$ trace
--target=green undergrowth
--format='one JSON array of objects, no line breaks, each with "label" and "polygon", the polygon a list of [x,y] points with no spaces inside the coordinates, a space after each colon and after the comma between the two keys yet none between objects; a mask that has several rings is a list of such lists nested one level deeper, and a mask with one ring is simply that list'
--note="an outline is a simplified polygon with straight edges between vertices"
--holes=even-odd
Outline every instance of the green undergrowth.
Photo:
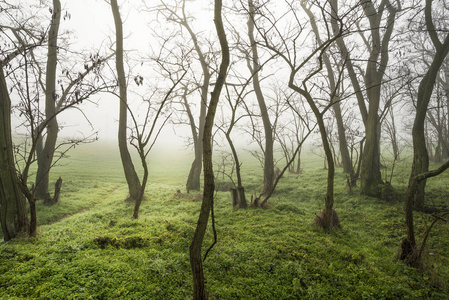
[{"label": "green undergrowth", "polygon": [[[397,198],[389,201],[360,196],[357,186],[351,196],[345,188],[346,178],[338,168],[335,183],[335,207],[343,228],[336,231],[325,231],[312,225],[313,218],[323,209],[326,180],[326,171],[322,169],[321,160],[310,156],[302,174],[296,175],[288,174],[279,182],[278,190],[270,200],[268,210],[256,209],[236,210],[232,208],[229,192],[217,192],[215,200],[215,219],[218,241],[207,257],[204,266],[208,294],[211,299],[447,299],[449,295],[449,225],[440,222],[433,229],[424,255],[425,267],[421,270],[410,268],[395,258],[400,241],[405,235],[403,200],[406,184],[398,181],[408,169],[405,162],[392,182]],[[60,204],[50,207],[38,205],[39,231],[37,239],[18,239],[0,244],[0,299],[191,299],[192,289],[188,248],[194,232],[201,204],[195,196],[175,194],[179,188],[182,192],[191,161],[180,155],[168,158],[155,154],[150,170],[151,178],[138,220],[132,220],[133,204],[122,201],[127,197],[127,187],[123,181],[119,161],[114,162],[114,152],[101,157],[97,154],[89,161],[89,151],[74,152],[71,163],[58,169],[65,179]],[[429,195],[439,195],[429,200],[444,206],[443,195],[449,196],[448,177],[446,173],[429,183]],[[245,160],[242,167],[249,197],[261,182],[256,162]],[[414,213],[419,241],[432,220],[431,214]],[[203,245],[204,252],[213,241],[213,234],[210,225]]]}]

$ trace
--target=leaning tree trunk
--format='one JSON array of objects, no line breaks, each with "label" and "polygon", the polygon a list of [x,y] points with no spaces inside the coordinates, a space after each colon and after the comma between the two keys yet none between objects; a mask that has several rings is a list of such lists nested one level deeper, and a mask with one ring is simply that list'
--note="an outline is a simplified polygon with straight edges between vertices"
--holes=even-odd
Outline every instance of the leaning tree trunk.
[{"label": "leaning tree trunk", "polygon": [[16,237],[20,232],[28,233],[29,225],[26,209],[26,204],[25,199],[21,193],[17,181],[17,176],[14,163],[14,154],[12,146],[11,127],[11,103],[4,75],[3,68],[0,68],[0,221],[5,242]]},{"label": "leaning tree trunk", "polygon": [[198,221],[194,236],[189,248],[193,282],[193,299],[206,299],[206,295],[203,268],[202,263],[201,250],[210,212],[213,204],[213,198],[215,189],[213,168],[212,155],[212,130],[216,110],[221,91],[225,81],[230,59],[229,49],[223,25],[221,12],[222,4],[222,0],[215,0],[214,19],[215,24],[222,51],[222,60],[219,71],[218,76],[213,92],[212,92],[204,128],[203,149],[204,185],[202,204]]},{"label": "leaning tree trunk", "polygon": [[127,95],[127,88],[126,77],[124,69],[123,52],[123,33],[122,22],[118,5],[116,0],[111,0],[111,5],[116,31],[116,67],[119,85],[120,101],[119,123],[118,134],[118,141],[121,159],[129,191],[129,198],[126,200],[134,201],[138,199],[141,188],[141,185],[133,164],[131,156],[128,149],[127,136],[127,116],[128,112]]},{"label": "leaning tree trunk", "polygon": [[254,20],[256,12],[253,0],[248,0],[249,15],[247,24],[248,28],[248,34],[250,42],[252,55],[248,64],[250,70],[253,76],[253,85],[260,111],[264,129],[265,140],[264,159],[264,184],[263,193],[266,194],[270,193],[273,188],[273,184],[275,179],[274,164],[274,142],[272,125],[271,124],[268,111],[260,84],[259,73],[260,69],[258,51],[254,36],[254,26],[255,28]]},{"label": "leaning tree trunk", "polygon": [[339,228],[340,226],[336,212],[333,208],[334,200],[334,181],[335,169],[332,151],[328,138],[323,118],[323,114],[319,111],[311,95],[306,91],[293,84],[293,78],[291,74],[289,87],[300,94],[305,97],[315,116],[319,127],[322,142],[325,154],[325,158],[328,165],[328,170],[327,185],[325,203],[325,207],[322,213],[315,220],[316,224],[324,228],[324,229]]},{"label": "leaning tree trunk", "polygon": [[36,173],[35,188],[35,198],[42,199],[48,204],[52,204],[52,199],[49,192],[49,177],[56,145],[59,130],[58,123],[56,116],[56,103],[57,99],[56,88],[56,75],[58,52],[58,36],[61,14],[61,4],[59,0],[53,0],[53,11],[52,18],[48,35],[48,46],[46,72],[45,111],[46,120],[50,119],[46,127],[46,136],[44,141],[41,133],[38,143],[41,147],[37,147],[37,162],[38,168]]}]

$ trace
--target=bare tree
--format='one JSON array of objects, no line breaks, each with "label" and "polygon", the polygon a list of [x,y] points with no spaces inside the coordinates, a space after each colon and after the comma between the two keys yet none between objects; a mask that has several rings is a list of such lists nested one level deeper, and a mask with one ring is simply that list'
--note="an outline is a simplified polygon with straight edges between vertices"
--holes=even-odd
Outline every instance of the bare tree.
[{"label": "bare tree", "polygon": [[[365,70],[362,74],[363,82],[359,79],[356,69],[359,68],[352,57],[351,52],[347,46],[343,38],[337,40],[337,44],[340,50],[342,59],[346,62],[346,66],[357,100],[362,118],[365,125],[365,129],[366,137],[364,150],[362,154],[361,171],[361,192],[368,195],[380,197],[380,189],[378,185],[383,183],[380,170],[380,147],[379,143],[380,133],[379,110],[382,82],[387,67],[388,67],[390,43],[397,14],[401,9],[400,1],[396,1],[396,6],[388,0],[379,2],[379,3],[368,0],[361,3],[366,20],[368,25],[366,29],[361,28],[360,22],[356,24],[359,28],[360,37],[367,51],[369,56],[366,60],[366,66]],[[331,0],[331,13],[336,15],[339,11],[338,0]],[[332,26],[334,32],[339,32],[339,25],[333,21]],[[365,35],[365,31],[370,33],[369,40]],[[365,106],[368,102],[368,108]],[[386,12],[389,14],[385,17]]]},{"label": "bare tree", "polygon": [[124,54],[123,41],[123,25],[120,14],[120,11],[116,0],[112,0],[110,2],[113,15],[116,32],[116,65],[117,77],[119,88],[120,109],[119,118],[118,140],[121,159],[129,191],[129,197],[127,200],[132,201],[136,201],[139,197],[141,189],[141,184],[138,176],[136,172],[128,149],[127,128],[127,120],[128,110],[127,105],[128,101],[127,96],[127,82],[124,67],[123,52]]},{"label": "bare tree", "polygon": [[[143,121],[143,125],[139,123],[138,117],[128,105],[128,109],[132,119],[133,124],[130,143],[134,146],[137,151],[144,172],[138,197],[136,200],[133,214],[133,218],[137,219],[138,217],[140,206],[144,197],[146,186],[148,181],[149,169],[147,159],[148,155],[154,146],[161,131],[171,115],[171,113],[164,115],[164,110],[175,92],[175,90],[186,74],[188,69],[183,66],[181,62],[175,64],[180,70],[173,70],[164,65],[164,61],[159,57],[157,61],[161,68],[167,72],[167,76],[171,82],[171,86],[165,94],[156,92],[153,92],[148,99],[144,98],[144,102],[147,107]],[[162,100],[158,102],[153,100],[153,98],[159,96],[158,94],[162,94]],[[143,81],[140,76],[136,76],[140,79],[134,81],[139,85],[143,84]],[[154,108],[154,102],[156,102],[156,108]],[[158,87],[153,88],[157,91]]]},{"label": "bare tree", "polygon": [[[320,73],[323,67],[323,56],[327,48],[336,40],[344,34],[343,19],[332,14],[332,20],[339,25],[339,32],[335,31],[332,37],[329,31],[329,27],[324,26],[327,31],[328,39],[320,44],[316,45],[307,56],[298,55],[300,49],[303,45],[304,25],[299,23],[298,9],[293,2],[287,2],[287,8],[292,15],[292,19],[298,22],[285,27],[289,30],[283,34],[278,26],[280,19],[274,17],[273,14],[266,10],[261,14],[264,18],[265,22],[269,24],[268,28],[262,27],[258,27],[258,31],[262,39],[261,43],[265,47],[279,56],[287,65],[290,72],[288,82],[288,86],[306,100],[314,114],[317,121],[322,141],[328,164],[328,175],[326,196],[324,209],[321,216],[317,216],[316,223],[325,228],[331,228],[340,227],[338,218],[333,207],[334,197],[333,193],[334,185],[334,161],[332,152],[327,135],[326,128],[323,117],[326,111],[330,108],[332,104],[326,105],[321,109],[319,103],[312,94],[309,85],[315,75]],[[316,3],[316,8],[324,14],[329,9]],[[302,74],[308,66],[311,68],[306,75]],[[318,62],[314,65],[312,64],[313,60]],[[341,79],[341,72],[338,78]],[[348,11],[353,11],[353,7]],[[334,90],[332,94],[337,93]]]},{"label": "bare tree", "polygon": [[[354,171],[352,163],[350,159],[350,155],[347,142],[344,123],[342,114],[340,94],[341,88],[336,86],[338,73],[332,65],[329,53],[324,51],[322,58],[326,68],[329,88],[329,95],[333,95],[334,99],[329,99],[333,104],[332,108],[334,112],[335,119],[337,124],[339,148],[342,160],[343,172],[350,174],[352,179],[354,176]],[[318,44],[320,45],[324,42],[322,42],[319,29],[317,25],[316,18],[311,9],[313,4],[302,1],[301,5],[309,17],[312,29],[314,33]],[[339,91],[334,93],[333,91]]]},{"label": "bare tree", "polygon": [[[47,36],[37,24],[39,19],[34,15],[23,20],[16,19],[17,14],[7,14],[11,27],[3,23],[2,37],[11,41],[11,49],[2,48],[2,72],[6,69],[8,70],[7,77],[13,84],[10,89],[4,89],[3,99],[5,99],[5,113],[10,108],[10,101],[7,92],[15,92],[19,97],[19,103],[14,107],[24,119],[22,126],[28,131],[24,134],[29,137],[23,147],[16,145],[14,149],[15,157],[11,158],[15,165],[8,162],[9,168],[14,168],[16,183],[20,190],[20,195],[15,195],[20,214],[14,218],[21,224],[28,224],[20,212],[23,203],[22,199],[28,199],[30,214],[30,222],[26,229],[20,229],[25,233],[32,236],[36,234],[37,223],[36,210],[36,184],[28,184],[31,166],[35,163],[36,151],[39,146],[39,141],[47,127],[57,115],[70,108],[76,107],[80,103],[94,93],[99,92],[97,88],[103,84],[85,83],[86,75],[98,72],[106,59],[99,56],[92,59],[91,65],[85,67],[83,72],[78,72],[75,78],[70,79],[65,89],[61,80],[61,88],[64,92],[59,100],[54,113],[50,115],[42,114],[40,110],[40,91],[45,90],[41,75],[42,70],[37,63],[38,59],[36,57]],[[70,147],[78,144],[80,140],[69,141]],[[66,70],[64,74],[70,78],[72,74]],[[18,6],[21,12],[26,10],[22,7]],[[84,89],[85,84],[90,87]],[[4,122],[9,122],[7,117]],[[65,151],[60,155],[64,156]],[[5,145],[7,150],[9,145]],[[55,161],[50,167],[54,165]]]},{"label": "bare tree", "polygon": [[[429,35],[434,48],[434,53],[433,60],[419,85],[417,97],[416,114],[412,130],[413,144],[413,162],[409,185],[411,185],[413,178],[420,174],[428,171],[429,163],[429,158],[426,145],[425,132],[425,121],[429,104],[440,69],[449,51],[449,34],[444,37],[445,28],[440,28],[435,25],[434,13],[432,9],[432,1],[426,0],[424,13],[425,21],[425,27]],[[424,196],[426,180],[425,178],[418,183],[414,197],[414,205],[418,208],[422,208],[424,204]]]},{"label": "bare tree", "polygon": [[221,91],[226,79],[230,58],[229,48],[222,20],[222,0],[215,0],[214,13],[214,21],[219,41],[221,46],[222,58],[218,75],[214,88],[212,92],[204,126],[203,149],[204,188],[203,197],[200,213],[195,233],[189,248],[190,254],[190,262],[192,271],[193,283],[193,299],[206,299],[206,295],[204,277],[201,253],[202,245],[209,217],[210,212],[213,206],[214,196],[214,180],[212,156],[212,130],[215,114]]},{"label": "bare tree", "polygon": [[198,119],[198,125],[192,112],[191,106],[186,97],[184,99],[183,105],[185,108],[185,112],[188,116],[188,122],[191,129],[195,157],[190,169],[186,185],[187,192],[200,189],[200,179],[202,164],[202,149],[204,124],[205,120],[207,107],[208,103],[210,82],[213,71],[210,64],[209,51],[205,46],[201,44],[198,33],[194,31],[191,24],[193,17],[189,16],[186,11],[186,1],[182,0],[169,2],[161,0],[161,5],[156,10],[163,15],[167,21],[174,22],[187,31],[190,38],[189,44],[191,43],[201,67],[201,77],[200,82],[195,83],[198,87],[200,96],[199,102],[200,108]]}]

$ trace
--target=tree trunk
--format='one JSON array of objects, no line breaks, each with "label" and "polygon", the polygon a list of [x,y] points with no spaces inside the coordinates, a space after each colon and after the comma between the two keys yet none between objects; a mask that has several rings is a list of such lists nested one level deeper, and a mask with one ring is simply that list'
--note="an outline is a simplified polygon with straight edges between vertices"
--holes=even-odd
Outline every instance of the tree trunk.
[{"label": "tree trunk", "polygon": [[46,135],[44,143],[42,134],[38,137],[39,141],[40,147],[37,147],[37,160],[38,168],[36,173],[35,188],[35,197],[47,201],[51,201],[49,190],[49,177],[57,140],[59,128],[56,116],[56,102],[58,98],[56,91],[56,75],[58,52],[58,36],[61,14],[61,4],[59,0],[53,0],[53,11],[52,18],[48,35],[48,47],[46,71],[45,104],[45,115],[46,119],[51,119],[46,126]]},{"label": "tree trunk", "polygon": [[[330,94],[334,96],[330,100],[333,110],[334,110],[338,133],[339,145],[342,161],[343,169],[345,173],[353,174],[353,169],[346,138],[344,124],[341,109],[340,101],[340,97],[338,93],[338,89],[336,77],[334,73],[330,59],[327,53],[323,53],[322,57],[327,71],[329,83]],[[302,5],[309,17],[311,24],[319,45],[323,44],[320,36],[318,27],[316,23],[315,18],[312,12],[308,7],[305,1],[300,4]],[[338,25],[336,24],[334,34],[338,34]]]},{"label": "tree trunk", "polygon": [[339,219],[336,217],[336,213],[333,208],[334,198],[334,179],[335,169],[333,156],[331,147],[328,138],[323,118],[323,114],[319,110],[314,101],[311,95],[306,91],[297,86],[293,84],[294,76],[293,71],[290,76],[289,87],[298,93],[302,95],[306,99],[314,114],[317,120],[320,132],[322,142],[325,153],[325,160],[328,165],[328,170],[327,185],[325,201],[325,207],[323,211],[323,216],[320,220],[319,225],[326,229],[334,228],[340,226],[339,223],[335,223]]},{"label": "tree trunk", "polygon": [[382,184],[382,179],[380,169],[380,152],[378,140],[378,118],[377,114],[369,114],[366,125],[366,136],[365,145],[361,157],[361,170],[360,174],[361,178],[361,193],[367,195],[375,197],[380,197],[381,193],[381,189],[379,185]]},{"label": "tree trunk", "polygon": [[[413,145],[414,152],[411,176],[410,175],[409,187],[412,183],[413,178],[419,174],[427,172],[429,164],[429,157],[427,151],[425,137],[425,120],[430,99],[432,95],[437,76],[440,69],[449,51],[449,33],[445,38],[444,43],[441,43],[435,30],[432,19],[431,12],[431,0],[426,0],[425,16],[427,29],[436,51],[431,64],[427,72],[421,81],[418,90],[416,113],[412,131]],[[424,198],[426,182],[424,178],[417,186],[416,192],[414,194],[414,204],[415,208],[420,209],[424,207]]]},{"label": "tree trunk", "polygon": [[128,149],[127,134],[127,116],[128,112],[127,95],[127,88],[126,77],[124,69],[123,52],[123,33],[122,22],[118,5],[116,0],[111,0],[111,7],[114,19],[116,34],[116,65],[120,94],[120,108],[119,117],[118,140],[120,155],[129,191],[129,198],[126,200],[135,201],[139,197],[141,186],[138,176],[136,172]]},{"label": "tree trunk", "polygon": [[329,229],[335,227],[333,223],[333,214],[334,192],[334,178],[335,170],[333,157],[331,148],[328,140],[325,126],[322,115],[320,113],[318,117],[317,115],[317,120],[324,149],[328,166],[327,189],[326,191],[325,206],[322,223],[322,228]]},{"label": "tree trunk", "polygon": [[247,209],[247,204],[244,187],[242,186],[238,186],[237,188],[238,204],[239,208],[245,209],[246,207]]},{"label": "tree trunk", "polygon": [[296,167],[295,174],[299,174],[302,173],[301,164],[301,148],[300,148],[297,155],[297,162]]},{"label": "tree trunk", "polygon": [[140,188],[139,194],[136,200],[136,201],[133,214],[133,218],[136,219],[138,218],[139,210],[139,209],[144,197],[146,187],[148,180],[148,175],[149,173],[145,155],[145,150],[143,146],[140,146],[139,154],[141,159],[141,163],[144,170],[144,176],[143,174],[142,184]]},{"label": "tree trunk", "polygon": [[199,44],[199,43],[197,38],[186,19],[182,24],[187,30],[189,33],[193,42],[195,50],[198,55],[203,74],[203,82],[201,88],[200,117],[199,115],[198,134],[197,136],[196,133],[195,123],[192,117],[190,121],[194,140],[195,154],[195,158],[192,164],[186,186],[187,190],[199,190],[201,185],[200,179],[202,164],[202,157],[204,126],[206,116],[208,97],[211,74],[209,70],[209,66]]},{"label": "tree trunk", "polygon": [[[407,230],[407,238],[404,239],[401,244],[400,259],[405,261],[409,264],[415,266],[420,266],[420,258],[421,252],[425,244],[426,238],[425,237],[418,252],[415,236],[414,230],[413,215],[413,199],[420,182],[429,178],[434,177],[439,175],[449,168],[449,161],[448,161],[437,169],[423,173],[421,173],[411,178],[409,186],[407,192],[407,196],[405,202],[404,208],[405,212],[405,218]],[[428,230],[430,231],[431,225]],[[428,231],[426,235],[427,237]]]},{"label": "tree trunk", "polygon": [[223,25],[221,12],[222,8],[222,0],[215,0],[214,19],[215,24],[222,51],[222,60],[219,71],[218,76],[211,98],[207,112],[204,129],[203,146],[203,155],[204,181],[203,200],[197,225],[194,236],[189,248],[193,282],[193,299],[206,299],[206,295],[201,253],[202,245],[208,221],[209,215],[213,204],[214,188],[215,190],[212,155],[212,130],[217,106],[222,88],[225,82],[230,59],[229,49]]},{"label": "tree trunk", "polygon": [[251,47],[251,58],[248,57],[248,66],[253,76],[253,86],[259,106],[263,124],[265,137],[264,162],[264,184],[263,193],[269,193],[273,187],[275,177],[274,174],[274,146],[273,131],[262,90],[260,85],[259,74],[260,69],[258,51],[254,36],[254,28],[255,8],[253,0],[248,0],[249,15],[247,24],[248,28],[248,34]]},{"label": "tree trunk", "polygon": [[59,177],[55,184],[55,189],[53,198],[47,199],[44,202],[44,204],[49,205],[53,205],[57,203],[59,203],[60,199],[60,195],[62,183],[62,179],[63,178]]},{"label": "tree trunk", "polygon": [[[396,17],[397,8],[392,5],[387,6],[388,12],[387,25],[382,37],[380,35],[382,26],[380,26],[384,10],[377,11],[372,1],[368,0],[363,5],[364,13],[370,24],[370,32],[371,34],[369,50],[369,58],[364,76],[364,80],[369,106],[369,110],[367,110],[361,88],[348,50],[344,42],[343,38],[337,40],[337,44],[341,52],[342,57],[346,62],[346,67],[354,89],[363,121],[364,121],[366,134],[365,149],[362,155],[361,174],[361,190],[362,194],[379,197],[380,193],[378,185],[383,183],[380,170],[380,155],[379,138],[380,134],[378,126],[379,119],[378,113],[380,98],[380,87],[389,59],[389,53],[388,49]],[[338,0],[332,0],[332,13],[335,17],[338,12]],[[332,26],[334,33],[338,28],[337,23],[332,21]]]},{"label": "tree trunk", "polygon": [[12,239],[22,232],[28,232],[29,228],[29,224],[26,209],[26,204],[25,199],[21,193],[18,185],[13,153],[11,131],[11,103],[4,75],[3,68],[0,68],[0,221],[5,242]]}]

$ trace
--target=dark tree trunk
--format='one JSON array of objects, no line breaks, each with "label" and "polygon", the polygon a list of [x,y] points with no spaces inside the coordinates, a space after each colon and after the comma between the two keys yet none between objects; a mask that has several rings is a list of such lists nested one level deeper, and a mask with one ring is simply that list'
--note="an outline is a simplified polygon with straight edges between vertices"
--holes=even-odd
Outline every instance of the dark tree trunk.
[{"label": "dark tree trunk", "polygon": [[52,205],[58,203],[59,203],[60,199],[60,195],[62,183],[62,179],[63,178],[59,177],[55,184],[55,189],[53,198],[47,200],[46,199],[44,203],[47,205]]},{"label": "dark tree trunk", "polygon": [[419,251],[418,249],[415,237],[414,229],[413,214],[413,207],[414,197],[421,181],[426,180],[429,178],[434,177],[439,175],[449,168],[449,161],[448,161],[437,169],[416,175],[415,177],[411,178],[409,186],[407,192],[407,196],[405,202],[404,208],[405,212],[405,218],[407,230],[407,237],[403,240],[401,244],[400,255],[400,259],[405,261],[409,264],[413,266],[419,266],[422,250],[425,245],[426,239],[430,230],[432,225],[426,230],[428,230],[421,245]]},{"label": "dark tree trunk", "polygon": [[37,218],[36,201],[34,198],[30,198],[28,202],[29,203],[30,211],[30,223],[29,234],[31,237],[35,237],[37,232]]},{"label": "dark tree trunk", "polygon": [[195,155],[194,161],[192,163],[189,173],[186,185],[187,194],[188,192],[189,194],[190,190],[200,190],[201,184],[200,178],[202,166],[202,154],[200,155]]},{"label": "dark tree trunk", "polygon": [[117,4],[117,0],[111,0],[111,7],[114,19],[116,34],[116,67],[120,93],[120,109],[119,118],[118,141],[121,159],[129,191],[129,198],[126,200],[135,201],[138,199],[141,189],[141,185],[133,164],[131,156],[128,149],[127,134],[127,116],[128,112],[127,95],[127,88],[126,77],[124,69],[123,50],[123,33],[122,22],[118,5]]},{"label": "dark tree trunk", "polygon": [[375,197],[380,197],[381,193],[381,189],[380,185],[383,183],[380,170],[380,151],[378,139],[378,118],[377,114],[369,114],[368,117],[366,127],[366,137],[364,149],[361,155],[361,192],[363,194]]},{"label": "dark tree trunk", "polygon": [[35,188],[34,194],[37,199],[43,199],[46,201],[51,201],[49,190],[49,180],[50,170],[52,166],[59,128],[56,116],[57,111],[56,106],[57,97],[56,90],[56,73],[58,53],[58,36],[61,14],[61,4],[59,0],[53,0],[53,12],[50,27],[48,34],[48,47],[46,71],[45,110],[45,115],[46,119],[50,119],[46,127],[45,143],[43,140],[42,134],[40,134],[38,143],[41,145],[37,149],[37,160],[38,168],[36,173]]},{"label": "dark tree trunk", "polygon": [[236,150],[230,135],[232,130],[235,123],[235,110],[233,110],[231,119],[230,126],[225,134],[226,138],[231,149],[232,154],[234,159],[237,179],[237,185],[236,189],[231,189],[233,200],[234,205],[234,200],[236,201],[234,206],[238,206],[240,208],[247,208],[247,204],[246,199],[244,188],[242,185],[241,171],[239,158]]},{"label": "dark tree trunk", "polygon": [[233,207],[237,207],[239,202],[238,198],[237,189],[233,188],[230,189],[231,195],[231,199],[232,205]]},{"label": "dark tree trunk", "polygon": [[[449,51],[449,35],[447,35],[443,43],[441,43],[435,31],[431,15],[431,0],[426,0],[426,7],[425,11],[426,25],[433,44],[436,50],[433,60],[427,72],[421,81],[418,90],[416,113],[412,131],[414,153],[413,158],[412,170],[409,185],[411,185],[413,178],[419,174],[427,172],[429,165],[429,157],[427,152],[425,136],[425,120],[430,99],[432,95],[438,73]],[[424,178],[417,186],[414,196],[414,204],[415,208],[420,209],[424,207],[424,200],[426,181]]]},{"label": "dark tree trunk", "polygon": [[6,241],[12,239],[22,232],[27,233],[29,229],[29,224],[26,209],[26,204],[25,199],[21,193],[18,185],[13,153],[11,131],[11,103],[2,66],[0,69],[0,221],[5,242]]},{"label": "dark tree trunk", "polygon": [[243,208],[243,209],[247,208],[247,203],[245,193],[244,187],[243,186],[239,186],[238,188],[237,186],[238,203],[239,208]]},{"label": "dark tree trunk", "polygon": [[141,204],[143,200],[146,187],[148,180],[148,175],[149,173],[145,155],[144,153],[145,149],[141,146],[139,152],[140,157],[141,159],[141,163],[144,170],[144,176],[143,174],[142,184],[140,188],[139,194],[136,200],[136,201],[133,214],[133,218],[136,219],[138,218],[139,210]]},{"label": "dark tree trunk", "polygon": [[218,76],[213,92],[212,92],[204,128],[203,147],[204,188],[202,204],[198,221],[194,236],[189,248],[193,282],[193,299],[206,299],[206,295],[201,253],[202,245],[208,221],[209,215],[213,204],[214,188],[215,190],[212,155],[212,129],[214,122],[215,114],[221,91],[225,81],[230,60],[229,48],[227,43],[226,34],[223,25],[221,12],[222,8],[222,0],[215,0],[214,19],[215,24],[222,51],[222,60],[219,71]]},{"label": "dark tree trunk", "polygon": [[435,30],[432,18],[432,0],[426,0],[425,11],[426,28],[429,35],[435,48],[435,52],[432,63],[420,83],[418,90],[418,94],[415,119],[412,131],[414,155],[413,158],[412,172],[411,172],[405,205],[405,210],[407,230],[407,238],[403,241],[401,259],[409,259],[409,263],[415,264],[419,263],[419,255],[415,255],[416,249],[416,245],[413,222],[413,208],[422,208],[424,205],[424,199],[425,183],[428,178],[439,175],[449,167],[449,161],[435,171],[428,171],[428,157],[425,138],[424,126],[427,109],[434,87],[437,75],[449,51],[449,33],[445,38],[444,43],[441,43]]}]

